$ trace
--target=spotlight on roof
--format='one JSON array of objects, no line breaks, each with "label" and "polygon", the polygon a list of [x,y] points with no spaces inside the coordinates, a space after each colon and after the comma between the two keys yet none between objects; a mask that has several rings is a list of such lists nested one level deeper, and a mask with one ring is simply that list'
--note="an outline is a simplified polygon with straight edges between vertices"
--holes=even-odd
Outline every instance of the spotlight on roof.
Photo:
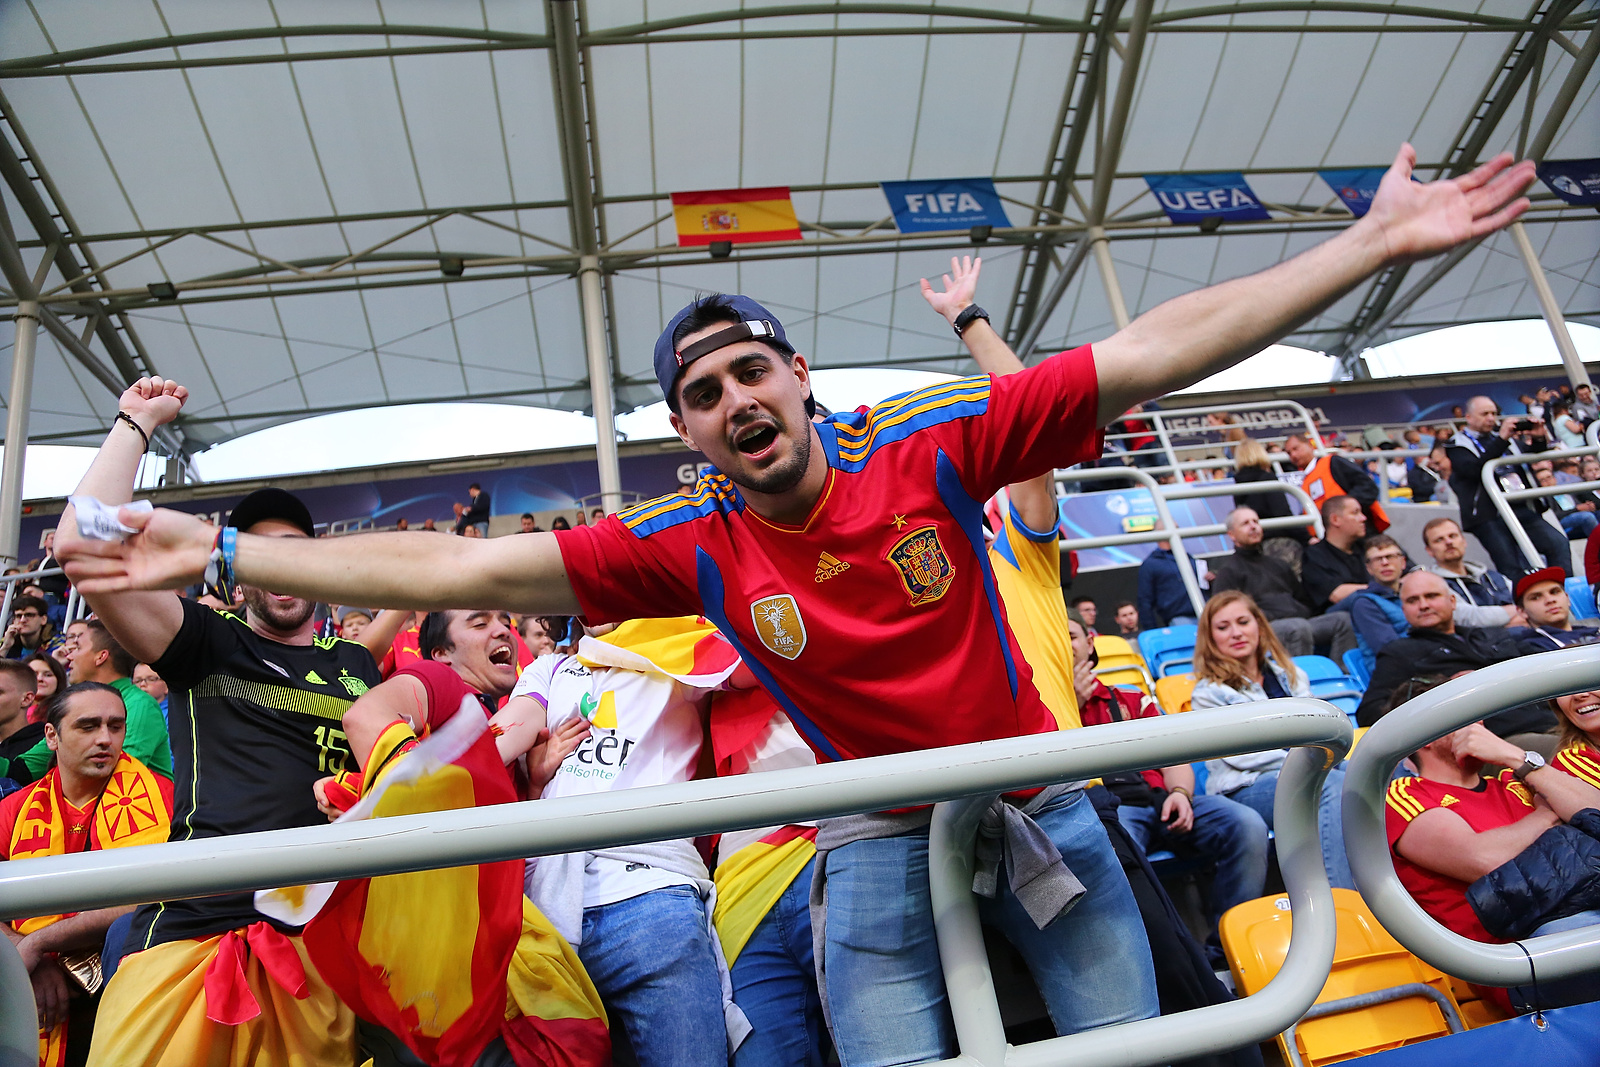
[{"label": "spotlight on roof", "polygon": [[721,241],[713,241],[709,243],[709,252],[712,259],[726,259],[731,255],[732,241],[723,240]]},{"label": "spotlight on roof", "polygon": [[981,244],[986,242],[991,238],[993,226],[989,225],[975,225],[970,228],[969,235],[971,242],[975,244]]},{"label": "spotlight on roof", "polygon": [[441,257],[440,262],[441,273],[450,277],[461,277],[464,273],[464,259],[459,256],[446,255]]},{"label": "spotlight on roof", "polygon": [[1198,227],[1200,232],[1206,234],[1215,233],[1220,227],[1223,221],[1223,216],[1206,216],[1199,222]]},{"label": "spotlight on roof", "polygon": [[177,291],[175,285],[169,281],[163,281],[147,284],[147,290],[154,299],[164,301],[169,301],[177,299]]}]

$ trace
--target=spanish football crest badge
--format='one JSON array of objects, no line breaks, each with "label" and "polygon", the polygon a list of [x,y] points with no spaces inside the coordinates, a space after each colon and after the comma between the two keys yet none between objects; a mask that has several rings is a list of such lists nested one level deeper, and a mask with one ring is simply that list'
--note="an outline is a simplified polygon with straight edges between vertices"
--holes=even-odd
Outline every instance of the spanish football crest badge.
[{"label": "spanish football crest badge", "polygon": [[803,651],[807,640],[804,624],[794,597],[784,594],[759,599],[751,604],[752,618],[757,634],[763,645],[773,652],[791,661],[796,659]]},{"label": "spanish football crest badge", "polygon": [[939,539],[936,526],[928,525],[913,530],[898,541],[888,552],[886,557],[897,569],[912,606],[918,606],[936,601],[944,595],[953,579],[954,568]]}]

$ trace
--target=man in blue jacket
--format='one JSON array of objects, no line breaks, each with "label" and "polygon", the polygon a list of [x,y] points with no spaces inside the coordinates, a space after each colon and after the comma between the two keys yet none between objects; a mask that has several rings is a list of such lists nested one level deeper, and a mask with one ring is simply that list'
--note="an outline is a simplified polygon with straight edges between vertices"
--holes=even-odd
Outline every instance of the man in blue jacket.
[{"label": "man in blue jacket", "polygon": [[1156,549],[1140,564],[1138,572],[1137,601],[1140,630],[1146,630],[1175,625],[1194,625],[1196,621],[1195,609],[1189,598],[1179,567],[1168,541],[1161,541]]},{"label": "man in blue jacket", "polygon": [[1411,632],[1399,599],[1399,584],[1408,562],[1404,551],[1392,537],[1380,534],[1367,540],[1364,550],[1366,567],[1371,579],[1367,588],[1353,596],[1350,611],[1359,647],[1369,673],[1374,669],[1378,652],[1393,640],[1407,636]]}]

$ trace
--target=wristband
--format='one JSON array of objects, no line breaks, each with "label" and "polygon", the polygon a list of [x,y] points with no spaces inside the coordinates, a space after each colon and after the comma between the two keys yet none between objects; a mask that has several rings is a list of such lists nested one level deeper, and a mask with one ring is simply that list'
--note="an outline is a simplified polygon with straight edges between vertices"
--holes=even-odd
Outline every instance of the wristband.
[{"label": "wristband", "polygon": [[1168,793],[1178,793],[1184,795],[1192,804],[1194,797],[1192,791],[1186,787],[1180,786],[1175,786],[1168,789]]},{"label": "wristband", "polygon": [[143,440],[144,444],[144,451],[149,451],[151,444],[150,435],[144,431],[142,427],[126,412],[119,410],[115,421],[124,422],[137,431]]}]

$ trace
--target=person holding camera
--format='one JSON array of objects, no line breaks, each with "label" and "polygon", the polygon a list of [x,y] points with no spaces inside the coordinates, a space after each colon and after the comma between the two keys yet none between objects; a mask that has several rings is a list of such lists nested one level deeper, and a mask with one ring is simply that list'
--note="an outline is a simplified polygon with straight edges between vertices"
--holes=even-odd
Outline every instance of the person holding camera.
[{"label": "person holding camera", "polygon": [[[1459,500],[1462,529],[1478,537],[1500,572],[1514,578],[1540,568],[1530,566],[1519,549],[1512,532],[1491,501],[1482,481],[1483,464],[1505,455],[1547,451],[1549,447],[1547,427],[1540,421],[1512,416],[1502,419],[1496,401],[1483,395],[1473,397],[1466,406],[1466,426],[1455,434],[1447,450],[1451,466],[1450,487]],[[1548,566],[1559,567],[1569,577],[1573,575],[1570,547],[1563,533],[1542,517],[1548,505],[1541,499],[1512,502],[1510,510]],[[1502,489],[1509,491],[1531,487],[1533,479],[1525,466],[1498,467],[1494,475]]]}]

